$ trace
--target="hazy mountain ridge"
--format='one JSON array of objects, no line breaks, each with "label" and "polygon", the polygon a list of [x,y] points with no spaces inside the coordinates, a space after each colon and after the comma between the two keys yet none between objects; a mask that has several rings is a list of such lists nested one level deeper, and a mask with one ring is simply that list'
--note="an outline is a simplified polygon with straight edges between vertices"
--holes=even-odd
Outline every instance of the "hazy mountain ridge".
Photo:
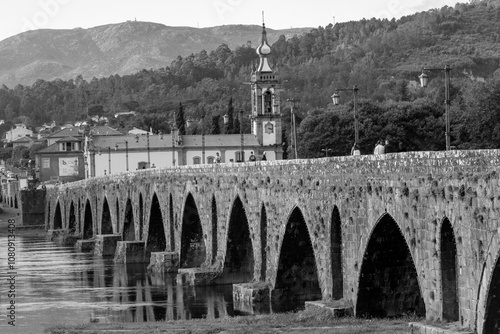
[{"label": "hazy mountain ridge", "polygon": [[[122,23],[105,25],[86,29],[79,28],[64,30],[54,30],[44,29],[25,32],[0,41],[0,83],[12,87],[18,84],[31,84],[38,79],[51,80],[58,78],[69,79],[81,75],[86,79],[94,77],[104,77],[116,74],[130,74],[143,69],[166,67],[180,55],[184,57],[202,50],[212,51],[222,44],[226,44],[232,49],[249,41],[256,45],[260,39],[261,27],[257,25],[232,25],[206,28],[172,27],[156,23],[129,21]],[[270,43],[276,41],[281,34],[288,38],[296,34],[300,35],[309,31],[312,28],[296,28],[281,30],[267,29]]]}]

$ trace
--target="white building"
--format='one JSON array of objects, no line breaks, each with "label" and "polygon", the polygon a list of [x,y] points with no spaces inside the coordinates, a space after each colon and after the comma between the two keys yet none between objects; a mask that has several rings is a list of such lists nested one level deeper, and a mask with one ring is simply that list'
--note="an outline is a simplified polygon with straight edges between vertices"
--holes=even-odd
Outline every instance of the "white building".
[{"label": "white building", "polygon": [[21,138],[27,136],[32,137],[33,135],[33,131],[27,128],[25,124],[15,124],[16,127],[6,132],[5,137],[5,142],[9,143],[19,138]]}]

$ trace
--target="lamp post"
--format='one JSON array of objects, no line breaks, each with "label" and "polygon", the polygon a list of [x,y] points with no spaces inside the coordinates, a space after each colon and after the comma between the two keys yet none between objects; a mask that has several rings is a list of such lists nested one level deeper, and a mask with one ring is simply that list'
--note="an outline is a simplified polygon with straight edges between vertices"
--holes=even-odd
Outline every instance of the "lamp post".
[{"label": "lamp post", "polygon": [[298,158],[297,147],[297,141],[296,126],[296,122],[294,110],[295,102],[301,101],[297,99],[287,99],[287,102],[291,102],[291,128],[290,133],[291,131],[291,143],[293,147],[294,158],[296,159]]},{"label": "lamp post", "polygon": [[[126,171],[129,171],[129,167],[128,150],[128,141],[126,140],[123,142],[121,143],[125,143],[126,162]],[[118,149],[119,146],[117,142],[115,145],[115,150],[119,150]]]},{"label": "lamp post", "polygon": [[109,174],[111,174],[111,147],[108,146],[108,166]]},{"label": "lamp post", "polygon": [[241,145],[241,152],[240,156],[241,162],[244,162],[244,144],[243,127],[243,110],[240,110],[240,127]]},{"label": "lamp post", "polygon": [[358,90],[357,86],[353,86],[353,88],[339,89],[335,89],[335,93],[331,96],[334,105],[338,105],[340,100],[339,96],[336,92],[345,91],[352,91],[353,93],[353,105],[354,117],[355,139],[355,143],[359,143],[359,131],[358,124],[357,103],[357,94]]},{"label": "lamp post", "polygon": [[149,130],[146,135],[147,139],[147,155],[148,167],[149,169],[151,165],[150,164],[150,146],[149,135],[150,137]]},{"label": "lamp post", "polygon": [[201,120],[202,124],[202,164],[205,164],[205,129],[204,127],[205,113],[206,112],[202,111],[202,115]]},{"label": "lamp post", "polygon": [[176,165],[175,152],[175,145],[176,139],[175,137],[177,128],[176,130],[175,114],[174,116],[174,122],[171,130],[172,140],[172,165],[174,166]]},{"label": "lamp post", "polygon": [[325,152],[325,157],[328,157],[328,152],[329,152],[333,149],[327,148],[321,149],[322,152]]},{"label": "lamp post", "polygon": [[428,84],[428,77],[425,73],[425,71],[439,71],[444,72],[445,76],[445,120],[446,124],[445,126],[446,150],[450,150],[450,108],[451,104],[450,97],[450,90],[451,72],[452,68],[448,64],[443,68],[424,68],[421,75],[419,77],[421,85],[424,89]]}]

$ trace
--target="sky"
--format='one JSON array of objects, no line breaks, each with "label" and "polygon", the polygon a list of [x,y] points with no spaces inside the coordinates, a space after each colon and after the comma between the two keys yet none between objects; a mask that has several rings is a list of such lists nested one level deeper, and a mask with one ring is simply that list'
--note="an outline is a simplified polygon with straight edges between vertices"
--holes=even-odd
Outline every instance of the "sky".
[{"label": "sky", "polygon": [[272,29],[325,26],[334,23],[373,18],[397,18],[406,15],[435,8],[440,8],[446,5],[453,6],[458,2],[467,2],[467,0],[356,0],[308,0],[295,1],[287,0],[199,0],[124,0],[0,0],[0,40],[29,30],[42,29],[59,29],[88,28],[113,23],[118,23],[133,20],[159,23],[169,26],[207,27],[234,24],[261,24],[263,10],[266,26]]}]

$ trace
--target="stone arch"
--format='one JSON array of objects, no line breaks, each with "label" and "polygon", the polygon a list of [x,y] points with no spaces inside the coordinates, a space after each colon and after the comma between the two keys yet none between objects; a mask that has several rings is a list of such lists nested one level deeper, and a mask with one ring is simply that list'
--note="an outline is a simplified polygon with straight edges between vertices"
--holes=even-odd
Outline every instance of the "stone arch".
[{"label": "stone arch", "polygon": [[[486,296],[478,300],[478,304],[483,301],[484,308],[481,313],[485,314],[482,319],[478,317],[478,333],[488,334],[497,331],[500,326],[500,253],[499,251],[495,261],[495,265],[491,270],[492,273],[490,277],[489,284]],[[489,261],[485,261],[486,264]]]},{"label": "stone arch", "polygon": [[104,199],[102,212],[101,227],[101,234],[113,234],[113,229],[110,210],[106,196]]},{"label": "stone arch", "polygon": [[250,235],[250,230],[245,210],[239,196],[237,196],[232,204],[229,220],[226,248],[226,252],[224,264],[224,274],[227,275],[227,274],[231,275],[231,283],[238,283],[247,282],[253,279],[255,266],[254,261],[254,256],[252,242]]},{"label": "stone arch", "polygon": [[181,236],[180,259],[180,264],[181,268],[185,268],[200,267],[202,263],[204,263],[206,259],[206,248],[203,236],[203,231],[197,207],[193,197],[191,193],[188,193],[185,203],[182,218]]},{"label": "stone arch", "polygon": [[148,235],[147,239],[146,248],[148,252],[162,252],[166,250],[166,240],[162,214],[158,198],[155,192],[152,199],[149,221]]},{"label": "stone arch", "polygon": [[261,281],[265,281],[267,276],[267,254],[268,250],[267,239],[267,215],[266,210],[264,204],[262,204],[260,218],[260,236],[261,254],[261,258],[262,264],[261,262],[260,279]]},{"label": "stone arch", "polygon": [[85,211],[83,229],[83,239],[89,239],[93,237],[93,225],[92,210],[90,202],[91,201],[87,199],[87,201],[85,207]]},{"label": "stone arch", "polygon": [[140,193],[139,196],[139,221],[138,236],[138,240],[142,240],[143,236],[144,217],[144,205],[142,193]]},{"label": "stone arch", "polygon": [[119,208],[120,210],[119,201],[117,197],[116,200],[115,204],[116,220],[116,231],[119,232],[120,225],[120,213]]},{"label": "stone arch", "polygon": [[330,246],[332,278],[332,299],[343,299],[343,279],[342,256],[342,231],[340,215],[337,206],[335,206],[332,212],[331,220],[330,237]]},{"label": "stone arch", "polygon": [[74,233],[76,229],[76,223],[75,206],[73,200],[70,205],[69,219],[68,222],[68,229],[70,233]]},{"label": "stone arch", "polygon": [[170,194],[169,197],[169,217],[170,237],[170,250],[174,253],[176,248],[175,239],[175,229],[174,212],[172,194]]},{"label": "stone arch", "polygon": [[211,212],[212,234],[212,263],[215,263],[216,261],[218,250],[218,228],[217,209],[217,205],[216,201],[215,196],[212,196],[211,207]]},{"label": "stone arch", "polygon": [[18,206],[18,202],[17,195],[15,195],[14,198],[14,208],[16,208],[17,210]]},{"label": "stone arch", "polygon": [[414,313],[418,316],[425,316],[425,304],[422,296],[415,265],[412,256],[405,239],[398,225],[389,214],[383,214],[372,231],[364,255],[360,271],[356,309],[356,315],[361,316],[384,317],[398,316],[407,313]]},{"label": "stone arch", "polygon": [[443,303],[442,316],[444,320],[451,321],[459,321],[459,315],[458,293],[457,268],[457,248],[453,229],[449,220],[445,218],[442,223],[440,235],[441,267],[442,301]]},{"label": "stone arch", "polygon": [[133,209],[130,198],[128,198],[126,203],[124,215],[124,219],[122,233],[122,237],[123,241],[134,241],[135,239],[134,218],[133,213]]},{"label": "stone arch", "polygon": [[47,229],[49,229],[51,224],[50,225],[51,219],[51,210],[50,199],[47,204],[47,213],[45,225]]},{"label": "stone arch", "polygon": [[62,216],[60,203],[58,200],[56,207],[54,215],[54,220],[53,229],[62,229],[63,227]]},{"label": "stone arch", "polygon": [[297,207],[295,207],[289,217],[286,225],[279,255],[278,269],[273,292],[273,303],[277,302],[281,305],[286,305],[288,301],[301,302],[308,300],[322,299],[322,294],[319,283],[317,266],[314,251],[309,233],[302,211]]}]

